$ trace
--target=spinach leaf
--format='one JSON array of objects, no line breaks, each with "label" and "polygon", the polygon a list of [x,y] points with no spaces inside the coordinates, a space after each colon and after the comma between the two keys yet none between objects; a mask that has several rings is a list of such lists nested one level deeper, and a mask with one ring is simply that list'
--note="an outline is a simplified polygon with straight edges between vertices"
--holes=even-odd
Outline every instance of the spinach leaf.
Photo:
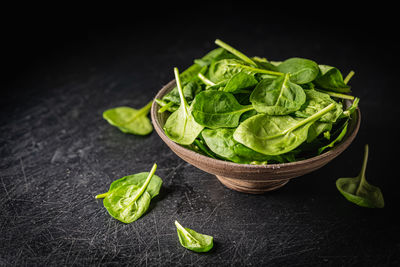
[{"label": "spinach leaf", "polygon": [[261,74],[267,74],[270,76],[283,76],[283,73],[258,68],[254,67],[243,61],[235,59],[222,59],[224,60],[215,61],[210,65],[208,73],[210,80],[216,83],[229,79],[236,74],[240,72],[243,72],[250,75]]},{"label": "spinach leaf", "polygon": [[243,66],[247,66],[246,63],[237,59],[225,59],[217,61],[213,61],[209,68],[208,73],[208,75],[211,81],[215,83],[224,82],[228,80],[233,76],[238,73],[243,71],[247,74],[252,75],[254,75],[254,72],[250,70],[244,69]]},{"label": "spinach leaf", "polygon": [[226,83],[226,85],[219,90],[221,90],[225,92],[236,93],[244,89],[252,88],[253,87],[257,85],[258,83],[257,79],[252,75],[250,75],[244,72],[239,72],[231,77]]},{"label": "spinach leaf", "polygon": [[[207,66],[202,67],[196,64],[194,64],[180,74],[181,84],[183,91],[184,95],[188,102],[192,101],[194,97],[201,89],[196,83],[198,79],[198,73],[203,73],[207,70]],[[180,104],[180,98],[178,90],[179,88],[175,87],[161,99],[167,102],[173,102],[178,105]],[[185,86],[188,85],[188,87]]]},{"label": "spinach leaf", "polygon": [[295,58],[290,58],[284,61],[277,66],[277,71],[290,74],[290,78],[291,82],[298,84],[305,84],[310,82],[314,80],[318,76],[319,72],[318,64],[311,60],[307,59],[294,57]]},{"label": "spinach leaf", "polygon": [[232,161],[238,163],[242,163],[251,164],[254,162],[261,162],[264,164],[271,161],[281,163],[286,161],[285,157],[280,156],[271,156],[260,153],[253,150],[236,141],[233,136],[235,129],[223,128],[218,129],[205,129],[202,131],[202,135],[207,145],[215,154],[224,159]]},{"label": "spinach leaf", "polygon": [[215,129],[207,129],[207,128],[202,131],[202,136],[207,146],[214,153],[220,157],[224,159],[232,161],[240,164],[243,160],[234,153],[233,147],[237,142],[233,140],[232,136],[234,129],[225,128]]},{"label": "spinach leaf", "polygon": [[[273,62],[268,61],[266,58],[256,57],[252,57],[252,60],[256,63],[259,68],[261,68],[273,71],[277,71],[276,64]],[[280,61],[279,64],[281,63]]]},{"label": "spinach leaf", "polygon": [[178,221],[175,221],[175,223],[177,230],[178,237],[181,245],[186,248],[193,251],[198,252],[207,252],[212,249],[213,245],[213,237],[208,235],[198,233],[192,229],[186,228],[181,225],[180,225]]},{"label": "spinach leaf", "polygon": [[151,199],[159,193],[162,183],[161,178],[154,174],[158,165],[154,164],[150,172],[144,172],[132,175],[126,176],[113,182],[110,186],[109,192],[97,195],[95,199],[104,198],[103,204],[111,216],[125,223],[130,223],[140,218],[148,209]]},{"label": "spinach leaf", "polygon": [[348,122],[348,120],[345,120],[345,121],[340,128],[337,129],[333,135],[334,137],[332,141],[328,144],[323,146],[318,149],[318,154],[320,154],[326,149],[334,147],[335,144],[339,142],[343,139],[347,132]]},{"label": "spinach leaf", "polygon": [[[310,143],[314,141],[317,137],[323,133],[328,133],[331,131],[332,127],[332,123],[330,123],[317,121],[311,125],[309,129],[307,139],[307,143]],[[330,136],[327,137],[330,138]]]},{"label": "spinach leaf", "polygon": [[178,109],[169,116],[164,126],[164,130],[166,135],[173,141],[179,144],[186,145],[192,144],[193,142],[203,129],[204,127],[196,122],[191,114],[191,110],[183,94],[178,69],[174,67],[174,72],[178,90],[180,97],[180,105]]},{"label": "spinach leaf", "polygon": [[202,131],[202,135],[208,147],[216,154],[220,157],[238,163],[248,163],[255,160],[261,161],[265,161],[269,159],[268,156],[262,154],[254,151],[253,155],[250,155],[250,157],[245,157],[252,152],[242,152],[246,156],[241,156],[236,153],[235,148],[237,146],[243,146],[244,148],[236,149],[241,151],[246,149],[251,150],[251,149],[245,147],[233,139],[233,134],[235,129],[222,128],[218,129],[205,129]]},{"label": "spinach leaf", "polygon": [[236,56],[230,53],[226,50],[223,48],[217,48],[206,54],[206,55],[199,59],[195,59],[194,62],[196,64],[202,67],[207,66],[208,66],[213,62],[211,61],[215,61],[223,59],[236,58]]},{"label": "spinach leaf", "polygon": [[305,118],[321,110],[327,106],[331,104],[335,104],[335,109],[326,114],[319,119],[322,122],[329,122],[333,123],[340,117],[343,112],[342,103],[337,102],[332,99],[329,95],[315,90],[304,90],[306,96],[306,100],[304,104],[301,109],[295,112],[295,116]]},{"label": "spinach leaf", "polygon": [[363,207],[374,208],[384,208],[384,199],[381,190],[377,187],[370,184],[366,181],[365,175],[368,158],[369,147],[365,144],[365,150],[364,157],[360,174],[356,177],[352,178],[339,178],[336,182],[336,187],[345,198],[349,201],[354,203],[359,206]]},{"label": "spinach leaf", "polygon": [[216,159],[216,157],[212,151],[202,142],[204,142],[203,140],[195,139],[194,143],[193,144],[197,146],[202,153],[212,158]]},{"label": "spinach leaf", "polygon": [[[185,86],[183,86],[183,94],[186,100],[189,104],[193,101],[194,97],[203,89],[201,87],[197,82],[193,81],[189,81],[191,82],[187,82]],[[175,87],[175,88],[165,95],[162,99],[164,101],[168,101],[172,102],[177,105],[181,104],[180,103],[180,96],[179,91],[177,87]]]},{"label": "spinach leaf", "polygon": [[314,81],[316,85],[324,89],[336,92],[343,93],[348,93],[352,90],[350,90],[350,86],[347,85],[347,80],[346,83],[343,79],[341,72],[336,68],[331,66],[325,65],[319,65],[320,73],[320,74]]},{"label": "spinach leaf", "polygon": [[256,110],[261,113],[265,113],[271,115],[284,115],[289,114],[297,110],[299,110],[306,100],[306,96],[303,89],[298,85],[290,81],[289,80],[289,74],[285,74],[284,76],[280,76],[275,78],[263,79],[256,87],[250,96],[250,101],[255,109]]},{"label": "spinach leaf", "polygon": [[235,140],[256,151],[268,155],[279,155],[290,151],[297,147],[307,139],[309,127],[318,119],[336,107],[334,104],[330,104],[325,108],[305,119],[294,118],[288,115],[280,116],[273,116],[265,114],[259,114],[248,119],[241,123],[235,131],[233,136]]},{"label": "spinach leaf", "polygon": [[218,90],[231,93],[236,93],[241,92],[241,91],[255,86],[258,82],[256,78],[252,75],[247,74],[243,72],[238,72],[240,73],[235,74],[230,78],[226,80],[223,80],[217,83],[215,83],[210,80],[199,72],[198,76],[203,83],[207,85],[206,91],[207,90]]},{"label": "spinach leaf", "polygon": [[125,133],[129,133],[139,135],[146,135],[152,133],[153,127],[150,120],[147,116],[150,110],[152,104],[151,100],[147,105],[140,109],[139,110],[128,107],[118,107],[107,110],[103,112],[103,118],[108,121],[111,125],[115,126],[120,130]]},{"label": "spinach leaf", "polygon": [[246,106],[240,105],[232,94],[220,91],[208,90],[210,91],[204,91],[198,94],[193,102],[192,107],[191,113],[197,123],[205,127],[213,128],[224,127],[237,127],[239,123],[240,116],[245,112],[253,109],[252,105]]},{"label": "spinach leaf", "polygon": [[200,72],[205,71],[203,70],[207,69],[197,64],[194,64],[192,65],[180,74],[180,78],[182,83],[186,83],[196,78],[196,75]]}]

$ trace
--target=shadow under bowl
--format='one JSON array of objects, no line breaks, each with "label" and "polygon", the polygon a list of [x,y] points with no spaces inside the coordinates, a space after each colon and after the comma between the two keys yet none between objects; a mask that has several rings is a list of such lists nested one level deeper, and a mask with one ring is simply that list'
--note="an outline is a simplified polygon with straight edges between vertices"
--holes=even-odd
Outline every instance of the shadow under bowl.
[{"label": "shadow under bowl", "polygon": [[[361,114],[358,108],[349,122],[347,132],[342,141],[336,144],[334,148],[317,156],[303,160],[287,163],[260,165],[240,164],[208,157],[186,148],[174,142],[167,137],[164,132],[163,127],[169,115],[169,112],[157,113],[160,107],[154,100],[151,110],[151,118],[155,129],[157,133],[161,138],[174,153],[185,161],[206,172],[215,175],[223,185],[231,189],[241,192],[258,194],[277,189],[285,185],[292,178],[299,177],[316,170],[324,166],[339,155],[350,145],[357,135],[360,126]],[[175,80],[172,80],[159,91],[155,97],[156,99],[160,99],[175,87]]]}]

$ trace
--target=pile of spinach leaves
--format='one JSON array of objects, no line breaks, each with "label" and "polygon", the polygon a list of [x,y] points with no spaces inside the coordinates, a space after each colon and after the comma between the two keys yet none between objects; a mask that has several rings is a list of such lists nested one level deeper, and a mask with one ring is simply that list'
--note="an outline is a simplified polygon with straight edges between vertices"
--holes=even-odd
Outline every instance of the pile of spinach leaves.
[{"label": "pile of spinach leaves", "polygon": [[[336,145],[346,134],[349,121],[359,102],[358,98],[351,95],[351,87],[347,84],[355,72],[351,71],[344,79],[339,69],[331,66],[318,64],[312,60],[294,57],[281,61],[269,61],[265,58],[255,57],[251,58],[229,45],[218,39],[214,42],[220,47],[211,51],[201,58],[194,60],[194,64],[181,73],[174,67],[176,86],[161,99],[154,99],[161,107],[159,112],[171,112],[164,126],[165,133],[173,141],[212,158],[247,164],[260,164],[292,162],[320,154]],[[344,103],[345,99],[353,101],[351,107],[345,107]]]}]

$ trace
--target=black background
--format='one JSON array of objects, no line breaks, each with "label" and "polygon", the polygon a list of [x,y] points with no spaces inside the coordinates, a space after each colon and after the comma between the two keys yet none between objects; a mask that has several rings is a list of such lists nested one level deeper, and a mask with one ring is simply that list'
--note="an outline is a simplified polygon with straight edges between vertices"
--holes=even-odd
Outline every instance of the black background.
[{"label": "black background", "polygon": [[[351,7],[342,3],[329,3],[307,7],[285,3],[274,6],[267,4],[226,2],[222,3],[194,3],[184,8],[179,4],[160,6],[153,3],[146,7],[105,7],[101,12],[93,7],[67,6],[17,9],[4,9],[8,16],[3,18],[2,45],[3,82],[0,103],[0,265],[132,265],[233,265],[325,265],[332,266],[399,265],[400,246],[397,215],[398,209],[397,145],[399,108],[397,102],[398,50],[396,15],[393,7],[380,5]],[[352,70],[356,73],[350,82],[354,95],[359,96],[362,119],[360,131],[355,141],[342,155],[320,170],[293,180],[280,190],[262,195],[247,195],[230,190],[221,185],[216,178],[186,163],[172,153],[155,132],[146,137],[126,135],[106,123],[100,116],[105,109],[125,105],[139,108],[153,98],[160,88],[173,78],[173,66],[183,70],[214,47],[215,38],[221,39],[248,55],[264,56],[271,60],[283,60],[293,56],[309,58],[321,63],[336,66],[345,74]],[[159,167],[157,174],[165,180],[160,196],[152,205],[148,214],[132,224],[126,225],[114,220],[93,196],[106,190],[113,180],[129,174],[149,170],[155,161]],[[346,201],[335,188],[336,178],[357,175],[361,166],[363,147],[367,142],[371,147],[366,179],[382,189],[386,204],[385,209],[364,209]],[[183,225],[214,236],[215,248],[207,254],[195,254],[179,246],[173,222],[178,219]]]}]

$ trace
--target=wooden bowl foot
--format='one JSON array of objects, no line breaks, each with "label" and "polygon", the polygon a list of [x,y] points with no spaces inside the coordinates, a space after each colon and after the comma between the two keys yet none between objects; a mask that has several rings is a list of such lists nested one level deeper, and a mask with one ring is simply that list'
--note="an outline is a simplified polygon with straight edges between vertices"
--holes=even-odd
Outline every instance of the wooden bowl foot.
[{"label": "wooden bowl foot", "polygon": [[275,190],[283,186],[289,182],[289,179],[285,180],[269,180],[265,181],[251,180],[242,180],[234,179],[222,176],[216,175],[220,182],[227,187],[236,191],[253,194],[261,194],[270,191]]}]

